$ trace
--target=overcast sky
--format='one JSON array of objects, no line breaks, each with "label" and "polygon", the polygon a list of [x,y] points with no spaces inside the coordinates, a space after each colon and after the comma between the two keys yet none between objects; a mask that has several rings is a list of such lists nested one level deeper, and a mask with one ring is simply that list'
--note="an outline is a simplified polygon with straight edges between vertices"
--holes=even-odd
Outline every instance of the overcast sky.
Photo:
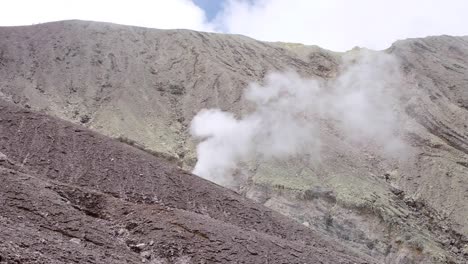
[{"label": "overcast sky", "polygon": [[468,0],[218,0],[68,0],[2,0],[0,22],[0,26],[27,25],[59,20],[78,19],[100,21],[164,29],[182,28],[206,31],[242,34],[261,40],[292,42],[317,45],[332,50],[343,51],[358,46],[376,49],[385,49],[398,39],[446,34],[451,35],[468,35]]}]

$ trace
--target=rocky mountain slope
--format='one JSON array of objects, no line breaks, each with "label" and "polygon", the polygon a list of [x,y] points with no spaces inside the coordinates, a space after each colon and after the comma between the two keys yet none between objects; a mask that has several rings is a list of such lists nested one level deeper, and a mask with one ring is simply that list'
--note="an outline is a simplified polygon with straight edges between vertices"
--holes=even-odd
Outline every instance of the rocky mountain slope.
[{"label": "rocky mountain slope", "polygon": [[283,216],[237,194],[182,170],[162,159],[128,145],[97,134],[79,126],[0,101],[1,165],[0,208],[0,263],[215,263],[372,263],[372,259],[361,256],[342,245]]},{"label": "rocky mountain slope", "polygon": [[[214,107],[242,115],[252,110],[244,98],[243,90],[251,82],[262,82],[267,72],[293,70],[302,76],[319,80],[333,79],[339,74],[345,54],[331,52],[320,48],[286,43],[264,43],[243,36],[212,34],[182,30],[158,30],[82,21],[66,21],[26,27],[0,28],[0,91],[3,99],[83,125],[96,131],[138,146],[189,169],[195,165],[195,142],[190,139],[188,128],[193,117],[201,109]],[[319,230],[382,262],[391,263],[463,263],[468,256],[468,199],[467,195],[468,155],[468,37],[442,36],[398,41],[384,52],[399,58],[403,75],[400,113],[406,122],[401,132],[411,154],[404,160],[384,157],[371,146],[364,148],[345,141],[333,128],[324,128],[325,142],[320,165],[301,160],[276,161],[257,164],[240,192],[257,201],[312,228]]]}]

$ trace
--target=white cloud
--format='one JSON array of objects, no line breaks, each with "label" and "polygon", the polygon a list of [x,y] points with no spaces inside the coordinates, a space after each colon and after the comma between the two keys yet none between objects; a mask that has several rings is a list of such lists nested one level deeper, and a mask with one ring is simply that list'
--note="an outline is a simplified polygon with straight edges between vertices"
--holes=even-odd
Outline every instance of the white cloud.
[{"label": "white cloud", "polygon": [[318,45],[325,48],[342,51],[350,49],[357,45],[375,49],[386,49],[393,42],[399,39],[445,34],[452,35],[468,35],[468,0],[391,0],[292,0],[228,0],[224,12],[219,15],[216,22],[218,29],[229,33],[244,34],[261,40],[295,42]]},{"label": "white cloud", "polygon": [[318,45],[325,48],[341,51],[360,46],[376,49],[385,49],[398,39],[444,34],[453,35],[468,35],[468,0],[294,0],[227,0],[224,9],[212,23],[207,23],[205,12],[190,0],[19,0],[6,0],[1,2],[2,14],[0,18],[0,26],[19,25],[26,25],[60,20],[77,19],[110,22],[122,24],[166,29],[173,28],[182,28],[206,31],[215,31],[247,35],[260,40],[294,42]]},{"label": "white cloud", "polygon": [[205,12],[189,0],[118,0],[73,0],[69,1],[59,0],[15,0],[1,2],[2,14],[0,17],[0,26],[24,25],[48,22],[53,21],[75,19],[110,22],[122,24],[165,29],[174,28],[185,28],[197,30],[208,31],[212,30],[205,20]]}]

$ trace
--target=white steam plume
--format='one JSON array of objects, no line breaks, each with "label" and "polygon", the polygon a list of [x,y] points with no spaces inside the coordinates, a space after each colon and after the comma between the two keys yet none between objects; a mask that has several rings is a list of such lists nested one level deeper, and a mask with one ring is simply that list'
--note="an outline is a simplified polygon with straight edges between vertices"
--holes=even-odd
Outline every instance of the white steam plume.
[{"label": "white steam plume", "polygon": [[399,129],[397,115],[394,110],[397,101],[396,92],[399,88],[400,76],[398,64],[394,57],[380,52],[362,50],[344,54],[342,71],[336,78],[327,81],[301,78],[296,72],[272,73],[266,77],[265,85],[252,84],[245,90],[244,98],[254,104],[254,111],[239,119],[235,118],[233,114],[216,109],[201,110],[194,118],[191,124],[191,134],[202,141],[197,146],[198,161],[192,173],[222,185],[229,185],[233,179],[233,174],[240,164],[254,160],[287,159],[302,155],[317,156],[323,143],[320,136],[320,125],[324,119],[333,124],[348,141],[363,142],[372,141],[388,152],[402,144],[395,132]]}]

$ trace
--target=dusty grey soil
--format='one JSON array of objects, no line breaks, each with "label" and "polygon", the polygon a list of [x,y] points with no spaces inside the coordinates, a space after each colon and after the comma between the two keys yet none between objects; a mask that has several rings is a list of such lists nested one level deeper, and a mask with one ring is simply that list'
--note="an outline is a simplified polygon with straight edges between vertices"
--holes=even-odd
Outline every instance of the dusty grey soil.
[{"label": "dusty grey soil", "polygon": [[[298,44],[260,42],[243,36],[214,34],[182,30],[158,30],[82,21],[66,21],[26,27],[0,28],[0,96],[8,101],[89,127],[93,130],[149,150],[188,169],[195,163],[194,145],[187,133],[189,122],[200,109],[215,107],[240,115],[251,110],[241,94],[248,82],[261,82],[267,72],[291,69],[306,77],[329,80],[338,74],[343,54]],[[284,162],[258,164],[244,190],[244,195],[302,223],[337,239],[360,252],[385,263],[465,263],[468,256],[468,165],[468,37],[440,36],[398,41],[385,52],[395,55],[402,63],[403,80],[402,113],[408,125],[402,133],[413,155],[402,163],[382,157],[371,148],[367,149],[350,144],[326,128],[322,163],[318,166],[300,160]],[[113,183],[114,167],[97,167],[108,162],[108,149],[82,162],[68,152],[34,164],[33,176],[44,175],[46,170],[53,177],[96,190],[132,201],[153,199],[151,182],[166,184],[152,179],[138,179],[153,168],[144,167],[124,187]],[[160,190],[167,203],[192,199],[168,190]],[[46,162],[55,162],[65,173],[53,172],[41,167]],[[30,159],[28,152],[24,151],[13,156],[19,164]],[[232,215],[219,220],[240,225],[242,217]]]},{"label": "dusty grey soil", "polygon": [[1,183],[0,188],[0,263],[139,263],[143,262],[160,263],[243,263],[372,263],[371,259],[360,256],[339,243],[290,220],[231,191],[183,171],[164,160],[122,143],[97,134],[79,126],[0,101],[0,145],[2,156],[0,162]]}]

